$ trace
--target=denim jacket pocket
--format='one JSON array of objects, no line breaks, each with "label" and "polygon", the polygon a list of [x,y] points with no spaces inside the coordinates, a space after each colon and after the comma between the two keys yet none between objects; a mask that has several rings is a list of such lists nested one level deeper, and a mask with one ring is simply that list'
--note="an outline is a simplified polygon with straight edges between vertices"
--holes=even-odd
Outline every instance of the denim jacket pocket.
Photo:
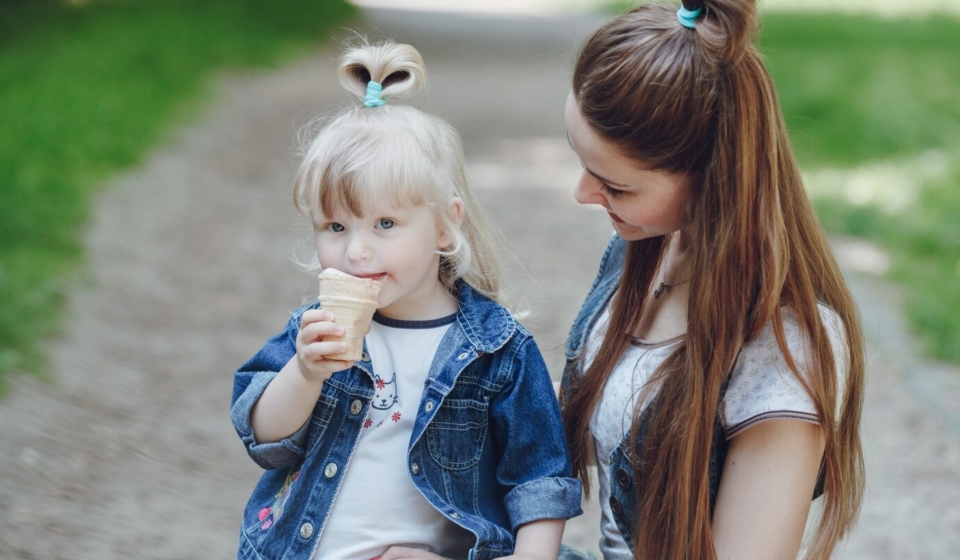
[{"label": "denim jacket pocket", "polygon": [[488,415],[489,401],[485,396],[482,401],[474,399],[445,399],[435,417],[426,430],[428,450],[431,456],[438,465],[449,470],[458,470],[470,468],[479,462],[488,427]]},{"label": "denim jacket pocket", "polygon": [[307,455],[312,455],[318,444],[323,440],[323,436],[337,407],[337,399],[329,395],[321,394],[315,406],[309,422],[307,445]]}]

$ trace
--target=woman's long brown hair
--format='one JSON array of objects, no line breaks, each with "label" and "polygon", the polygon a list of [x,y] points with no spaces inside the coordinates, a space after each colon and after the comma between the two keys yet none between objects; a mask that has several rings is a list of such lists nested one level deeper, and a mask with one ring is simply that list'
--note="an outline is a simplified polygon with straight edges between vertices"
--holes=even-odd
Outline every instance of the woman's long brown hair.
[{"label": "woman's long brown hair", "polygon": [[[808,559],[825,560],[856,520],[863,492],[863,462],[859,433],[864,367],[861,330],[855,304],[807,196],[790,143],[774,86],[753,43],[757,29],[755,5],[750,0],[706,0],[694,31],[677,22],[676,6],[646,4],[604,25],[585,43],[574,69],[573,91],[586,122],[623,154],[649,169],[688,173],[698,178],[689,212],[692,238],[688,254],[692,272],[687,309],[687,332],[683,343],[657,372],[658,400],[641,453],[645,461],[633,465],[638,477],[634,559],[704,560],[716,558],[711,530],[708,461],[722,383],[730,373],[742,346],[770,324],[791,370],[799,370],[785,343],[782,308],[792,309],[811,349],[801,380],[816,405],[826,442],[821,471],[825,491],[822,518],[808,550]],[[666,249],[662,238],[629,242],[621,282],[611,305],[611,320],[597,357],[563,402],[563,415],[576,475],[587,483],[588,423],[608,377],[637,329],[652,279]],[[820,302],[837,313],[845,328],[847,372],[842,399],[838,401],[838,367],[817,306]]]}]

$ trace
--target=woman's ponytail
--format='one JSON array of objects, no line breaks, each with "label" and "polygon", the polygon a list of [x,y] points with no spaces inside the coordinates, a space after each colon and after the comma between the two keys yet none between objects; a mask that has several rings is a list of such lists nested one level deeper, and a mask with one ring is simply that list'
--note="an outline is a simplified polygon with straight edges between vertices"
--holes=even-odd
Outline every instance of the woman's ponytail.
[{"label": "woman's ponytail", "polygon": [[706,50],[722,65],[731,66],[737,64],[748,49],[752,49],[759,29],[759,24],[754,0],[700,0],[703,12],[696,22],[696,31]]}]

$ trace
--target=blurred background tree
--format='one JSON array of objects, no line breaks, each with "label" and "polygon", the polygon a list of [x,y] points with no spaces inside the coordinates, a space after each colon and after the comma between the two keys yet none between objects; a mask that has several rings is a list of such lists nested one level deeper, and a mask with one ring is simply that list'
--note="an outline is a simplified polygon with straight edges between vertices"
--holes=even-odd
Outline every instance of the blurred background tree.
[{"label": "blurred background tree", "polygon": [[0,226],[0,393],[4,375],[12,371],[43,373],[45,365],[39,341],[57,331],[66,287],[76,280],[82,253],[82,227],[87,216],[91,193],[119,170],[136,165],[148,149],[163,141],[174,127],[199,107],[213,70],[274,65],[317,44],[357,11],[343,0],[73,0],[10,0],[0,3]]}]

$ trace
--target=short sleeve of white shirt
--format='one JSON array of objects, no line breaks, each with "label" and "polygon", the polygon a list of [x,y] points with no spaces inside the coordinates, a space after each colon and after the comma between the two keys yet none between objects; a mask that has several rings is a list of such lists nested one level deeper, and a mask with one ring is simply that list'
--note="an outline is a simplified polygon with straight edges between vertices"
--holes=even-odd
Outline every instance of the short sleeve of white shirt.
[{"label": "short sleeve of white shirt", "polygon": [[[783,327],[787,346],[799,371],[791,371],[775,337],[773,326],[769,325],[753,340],[744,346],[731,374],[729,385],[719,412],[726,438],[730,439],[751,426],[763,421],[778,418],[789,418],[820,424],[817,412],[812,400],[802,385],[798,376],[806,376],[811,354],[806,335],[802,332],[794,312],[788,308],[783,309]],[[848,368],[846,345],[841,321],[835,312],[821,305],[819,311],[829,337],[834,358],[837,365],[838,399],[842,395]]]}]

